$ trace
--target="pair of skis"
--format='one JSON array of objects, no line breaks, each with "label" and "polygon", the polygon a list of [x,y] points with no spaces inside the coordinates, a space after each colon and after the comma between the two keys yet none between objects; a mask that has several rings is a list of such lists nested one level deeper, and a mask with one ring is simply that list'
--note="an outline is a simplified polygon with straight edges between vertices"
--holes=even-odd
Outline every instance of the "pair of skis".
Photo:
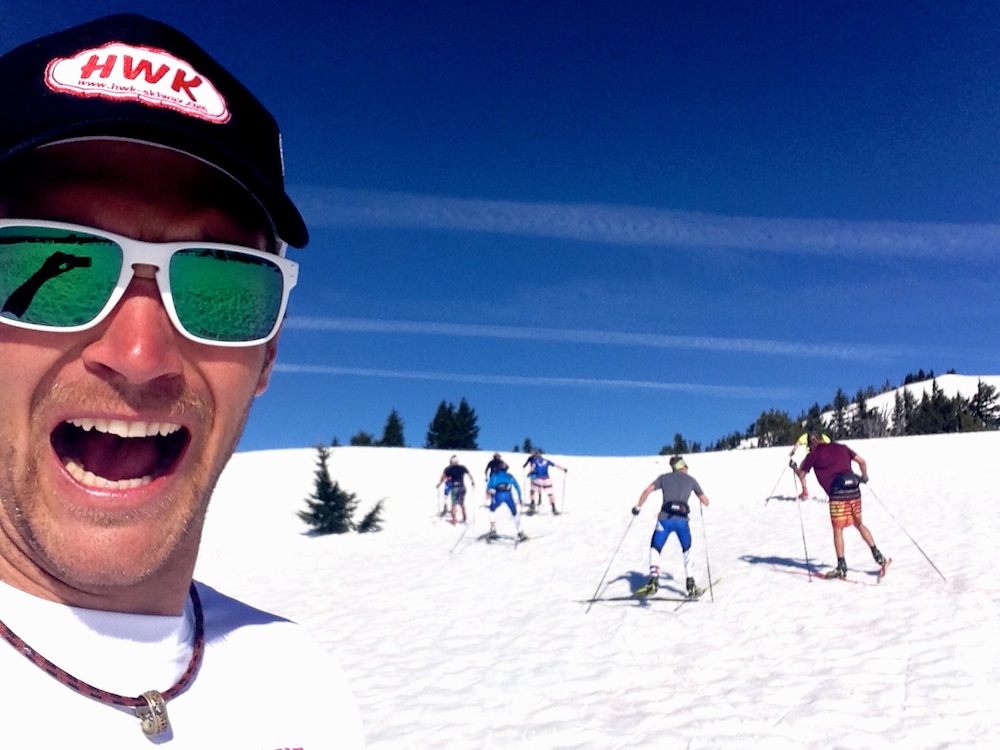
[{"label": "pair of skis", "polygon": [[[781,572],[800,575],[815,579],[824,580],[837,580],[849,583],[864,585],[873,585],[849,576],[841,577],[832,576],[828,578],[826,575],[807,570],[794,569],[775,565],[771,565],[772,569]],[[880,583],[885,578],[887,570],[892,562],[892,558],[887,558],[876,573],[876,583]]]},{"label": "pair of skis", "polygon": [[[698,601],[701,597],[707,591],[709,587],[704,588],[699,588],[695,594],[691,595],[674,595],[674,591],[666,590],[670,593],[664,593],[664,589],[659,589],[657,593],[645,595],[634,592],[628,595],[610,596],[606,596],[596,597],[591,600],[587,600],[587,603],[593,602],[606,601],[612,602],[619,601],[633,601],[637,602],[654,601],[663,601],[680,603],[684,603]],[[713,588],[721,581],[721,577],[711,582],[710,587]]]}]

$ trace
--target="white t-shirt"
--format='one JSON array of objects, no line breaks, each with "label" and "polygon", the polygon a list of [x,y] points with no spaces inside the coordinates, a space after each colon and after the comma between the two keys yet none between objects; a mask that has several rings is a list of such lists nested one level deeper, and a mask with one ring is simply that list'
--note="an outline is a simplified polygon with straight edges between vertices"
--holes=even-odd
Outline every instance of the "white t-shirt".
[{"label": "white t-shirt", "polygon": [[[168,750],[287,750],[354,750],[365,746],[360,716],[346,679],[327,652],[299,626],[225,596],[199,582],[198,589],[205,615],[206,646],[201,668],[187,690],[166,704],[171,730],[153,739],[145,736],[132,708],[117,707],[80,695],[37,666],[0,638],[0,747],[114,750],[164,748]],[[193,643],[194,617],[190,598],[182,616],[133,615],[75,608],[42,600],[0,582],[0,619],[32,648],[66,672],[102,690],[133,697],[149,690],[167,691],[187,668]]]}]

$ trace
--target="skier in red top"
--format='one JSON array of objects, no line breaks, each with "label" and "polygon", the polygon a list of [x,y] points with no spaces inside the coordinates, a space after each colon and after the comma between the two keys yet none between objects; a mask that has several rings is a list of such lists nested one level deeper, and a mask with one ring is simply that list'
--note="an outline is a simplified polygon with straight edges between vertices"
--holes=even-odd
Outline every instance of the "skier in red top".
[{"label": "skier in red top", "polygon": [[[868,482],[867,465],[863,458],[845,445],[834,442],[823,442],[823,437],[818,432],[809,435],[810,452],[799,467],[793,467],[800,481],[804,483],[806,475],[812,468],[819,483],[828,494],[835,549],[838,561],[837,567],[827,573],[826,578],[846,578],[847,568],[844,552],[843,529],[850,525],[857,528],[863,539],[870,548],[874,559],[884,572],[887,561],[875,544],[872,534],[862,521],[860,484]],[[856,463],[861,471],[860,476],[854,473],[852,463]]]}]

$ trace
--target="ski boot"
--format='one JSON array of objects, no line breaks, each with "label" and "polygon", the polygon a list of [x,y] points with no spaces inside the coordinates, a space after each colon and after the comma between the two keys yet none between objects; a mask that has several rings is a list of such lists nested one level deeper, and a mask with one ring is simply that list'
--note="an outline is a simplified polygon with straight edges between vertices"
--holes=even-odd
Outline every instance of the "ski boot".
[{"label": "ski boot", "polygon": [[696,586],[695,581],[693,577],[689,577],[686,579],[687,595],[690,598],[697,598],[702,594],[704,590]]},{"label": "ski boot", "polygon": [[557,508],[554,502],[551,505],[552,515],[556,516],[560,514],[560,512]]},{"label": "ski boot", "polygon": [[526,541],[528,538],[526,534],[523,530],[519,530],[517,534],[517,538],[518,542]]},{"label": "ski boot", "polygon": [[658,590],[658,576],[654,575],[651,575],[646,584],[635,591],[634,596],[643,597],[655,594]]},{"label": "ski boot", "polygon": [[873,558],[880,568],[877,576],[879,581],[885,577],[887,569],[892,560],[891,558],[887,558],[874,546],[870,549],[872,549]]},{"label": "ski boot", "polygon": [[485,539],[489,542],[499,539],[499,535],[495,529],[496,528],[491,528],[489,532],[488,532]]},{"label": "ski boot", "polygon": [[842,579],[846,578],[847,572],[846,567],[838,566],[825,573],[823,577],[827,579]]}]

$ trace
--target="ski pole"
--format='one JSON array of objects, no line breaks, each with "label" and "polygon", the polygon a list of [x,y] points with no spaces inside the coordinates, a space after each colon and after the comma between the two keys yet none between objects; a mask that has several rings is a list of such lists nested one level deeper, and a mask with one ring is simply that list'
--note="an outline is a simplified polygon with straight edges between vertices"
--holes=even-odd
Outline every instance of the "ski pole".
[{"label": "ski pole", "polygon": [[703,538],[705,549],[706,565],[708,576],[710,596],[712,602],[714,602],[714,590],[712,582],[712,578],[709,555],[707,536],[707,532],[705,526],[704,516],[702,503],[699,501],[699,509],[703,534]]},{"label": "ski pole", "polygon": [[465,524],[463,531],[456,542],[450,550],[449,555],[454,553],[457,548],[462,541],[467,532],[470,527],[470,524]]},{"label": "ski pole", "polygon": [[633,514],[630,519],[628,524],[617,546],[614,551],[595,591],[584,614],[589,613],[593,603],[596,601],[598,594],[615,559],[637,515]]},{"label": "ski pole", "polygon": [[910,540],[931,566],[946,583],[947,579],[944,575],[911,535],[909,533],[903,525],[895,516],[882,499],[869,486],[868,490],[873,497],[879,502],[890,516],[897,524],[904,533]]},{"label": "ski pole", "polygon": [[808,579],[811,584],[813,576],[812,575],[811,564],[807,549],[806,538],[804,527],[804,523],[802,511],[802,502],[796,502],[800,521],[800,525],[805,557],[806,569],[809,574]]},{"label": "ski pole", "polygon": [[784,466],[771,492],[765,500],[765,508],[769,501],[774,495],[780,482],[784,475],[786,467],[788,466]]},{"label": "ski pole", "polygon": [[568,477],[568,470],[564,469],[564,479],[562,491],[561,508],[561,512],[565,513],[566,501],[566,488]]}]

